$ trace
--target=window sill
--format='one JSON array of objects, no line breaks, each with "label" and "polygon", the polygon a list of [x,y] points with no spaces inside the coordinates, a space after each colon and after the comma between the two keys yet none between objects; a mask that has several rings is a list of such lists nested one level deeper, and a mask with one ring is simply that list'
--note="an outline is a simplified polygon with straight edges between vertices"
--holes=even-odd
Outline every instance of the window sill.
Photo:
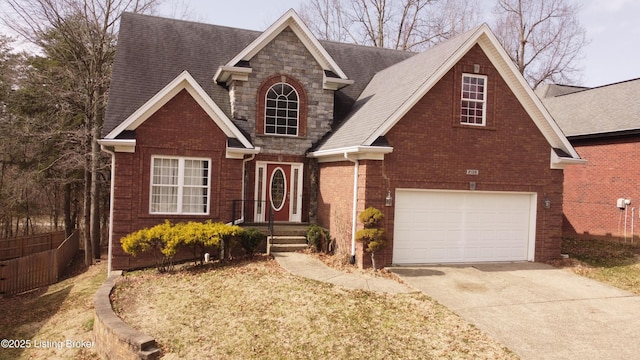
[{"label": "window sill", "polygon": [[176,214],[166,213],[162,214],[156,213],[148,213],[137,216],[137,218],[154,219],[182,218],[189,219],[197,219],[208,220],[213,218],[213,215],[207,214]]},{"label": "window sill", "polygon": [[483,125],[485,126],[479,125],[469,125],[457,123],[453,125],[454,128],[469,129],[477,130],[490,131],[495,131],[498,129],[494,126],[489,126]]},{"label": "window sill", "polygon": [[275,134],[256,134],[256,137],[261,138],[277,138],[296,139],[303,139],[303,140],[307,138],[306,136],[293,135]]}]

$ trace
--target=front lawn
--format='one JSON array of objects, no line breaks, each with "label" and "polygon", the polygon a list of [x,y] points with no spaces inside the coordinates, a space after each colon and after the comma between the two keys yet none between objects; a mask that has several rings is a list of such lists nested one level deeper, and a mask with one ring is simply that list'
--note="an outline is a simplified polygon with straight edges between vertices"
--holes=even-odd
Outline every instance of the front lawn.
[{"label": "front lawn", "polygon": [[67,271],[67,277],[58,283],[22,294],[0,299],[0,339],[12,340],[12,345],[0,347],[0,360],[29,359],[98,359],[93,334],[94,309],[93,296],[106,279],[106,261],[86,268],[83,264],[83,252],[78,252],[71,267]]},{"label": "front lawn", "polygon": [[436,358],[453,359],[516,359],[515,355],[445,308],[421,293],[394,295],[351,290],[287,274],[275,261],[263,256],[254,261],[225,264],[217,263],[198,268],[188,268],[168,274],[160,274],[153,270],[128,273],[116,286],[112,299],[117,313],[129,324],[156,339],[162,349],[166,359],[197,358],[240,359],[343,359],[352,358],[385,359]]},{"label": "front lawn", "polygon": [[640,295],[640,243],[622,242],[591,239],[586,240],[564,239],[562,245],[562,252],[569,254],[571,260],[563,262],[565,266],[569,266],[576,273]]}]

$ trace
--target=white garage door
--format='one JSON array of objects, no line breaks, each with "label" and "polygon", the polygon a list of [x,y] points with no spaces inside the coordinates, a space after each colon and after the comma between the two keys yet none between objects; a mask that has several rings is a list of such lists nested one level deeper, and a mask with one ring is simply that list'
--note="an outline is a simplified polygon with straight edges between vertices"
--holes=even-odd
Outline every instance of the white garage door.
[{"label": "white garage door", "polygon": [[531,193],[460,191],[439,191],[408,189],[396,190],[394,230],[393,264],[421,264],[520,261],[533,260],[535,233],[536,195]]}]

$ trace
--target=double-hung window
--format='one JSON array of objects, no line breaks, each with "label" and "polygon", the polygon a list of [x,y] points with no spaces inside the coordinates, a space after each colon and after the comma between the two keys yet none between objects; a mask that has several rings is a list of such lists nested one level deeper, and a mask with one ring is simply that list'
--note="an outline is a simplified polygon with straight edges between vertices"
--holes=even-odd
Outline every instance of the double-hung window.
[{"label": "double-hung window", "polygon": [[269,88],[266,94],[265,105],[265,134],[287,135],[294,136],[298,136],[299,110],[299,99],[298,94],[294,88],[288,84],[284,83],[277,83]]},{"label": "double-hung window", "polygon": [[207,215],[209,211],[210,177],[211,159],[152,156],[151,175],[150,214],[190,214]]},{"label": "double-hung window", "polygon": [[486,90],[487,76],[479,75],[464,74],[462,80],[461,109],[461,113],[460,122],[463,124],[478,125],[482,126],[486,125]]}]

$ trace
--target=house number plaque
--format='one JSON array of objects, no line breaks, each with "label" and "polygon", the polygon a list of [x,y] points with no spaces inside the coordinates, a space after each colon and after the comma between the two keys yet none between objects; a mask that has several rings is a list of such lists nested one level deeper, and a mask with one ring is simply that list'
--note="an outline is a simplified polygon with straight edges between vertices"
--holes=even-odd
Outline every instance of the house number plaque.
[{"label": "house number plaque", "polygon": [[479,170],[473,169],[467,169],[466,171],[466,175],[479,175]]}]

